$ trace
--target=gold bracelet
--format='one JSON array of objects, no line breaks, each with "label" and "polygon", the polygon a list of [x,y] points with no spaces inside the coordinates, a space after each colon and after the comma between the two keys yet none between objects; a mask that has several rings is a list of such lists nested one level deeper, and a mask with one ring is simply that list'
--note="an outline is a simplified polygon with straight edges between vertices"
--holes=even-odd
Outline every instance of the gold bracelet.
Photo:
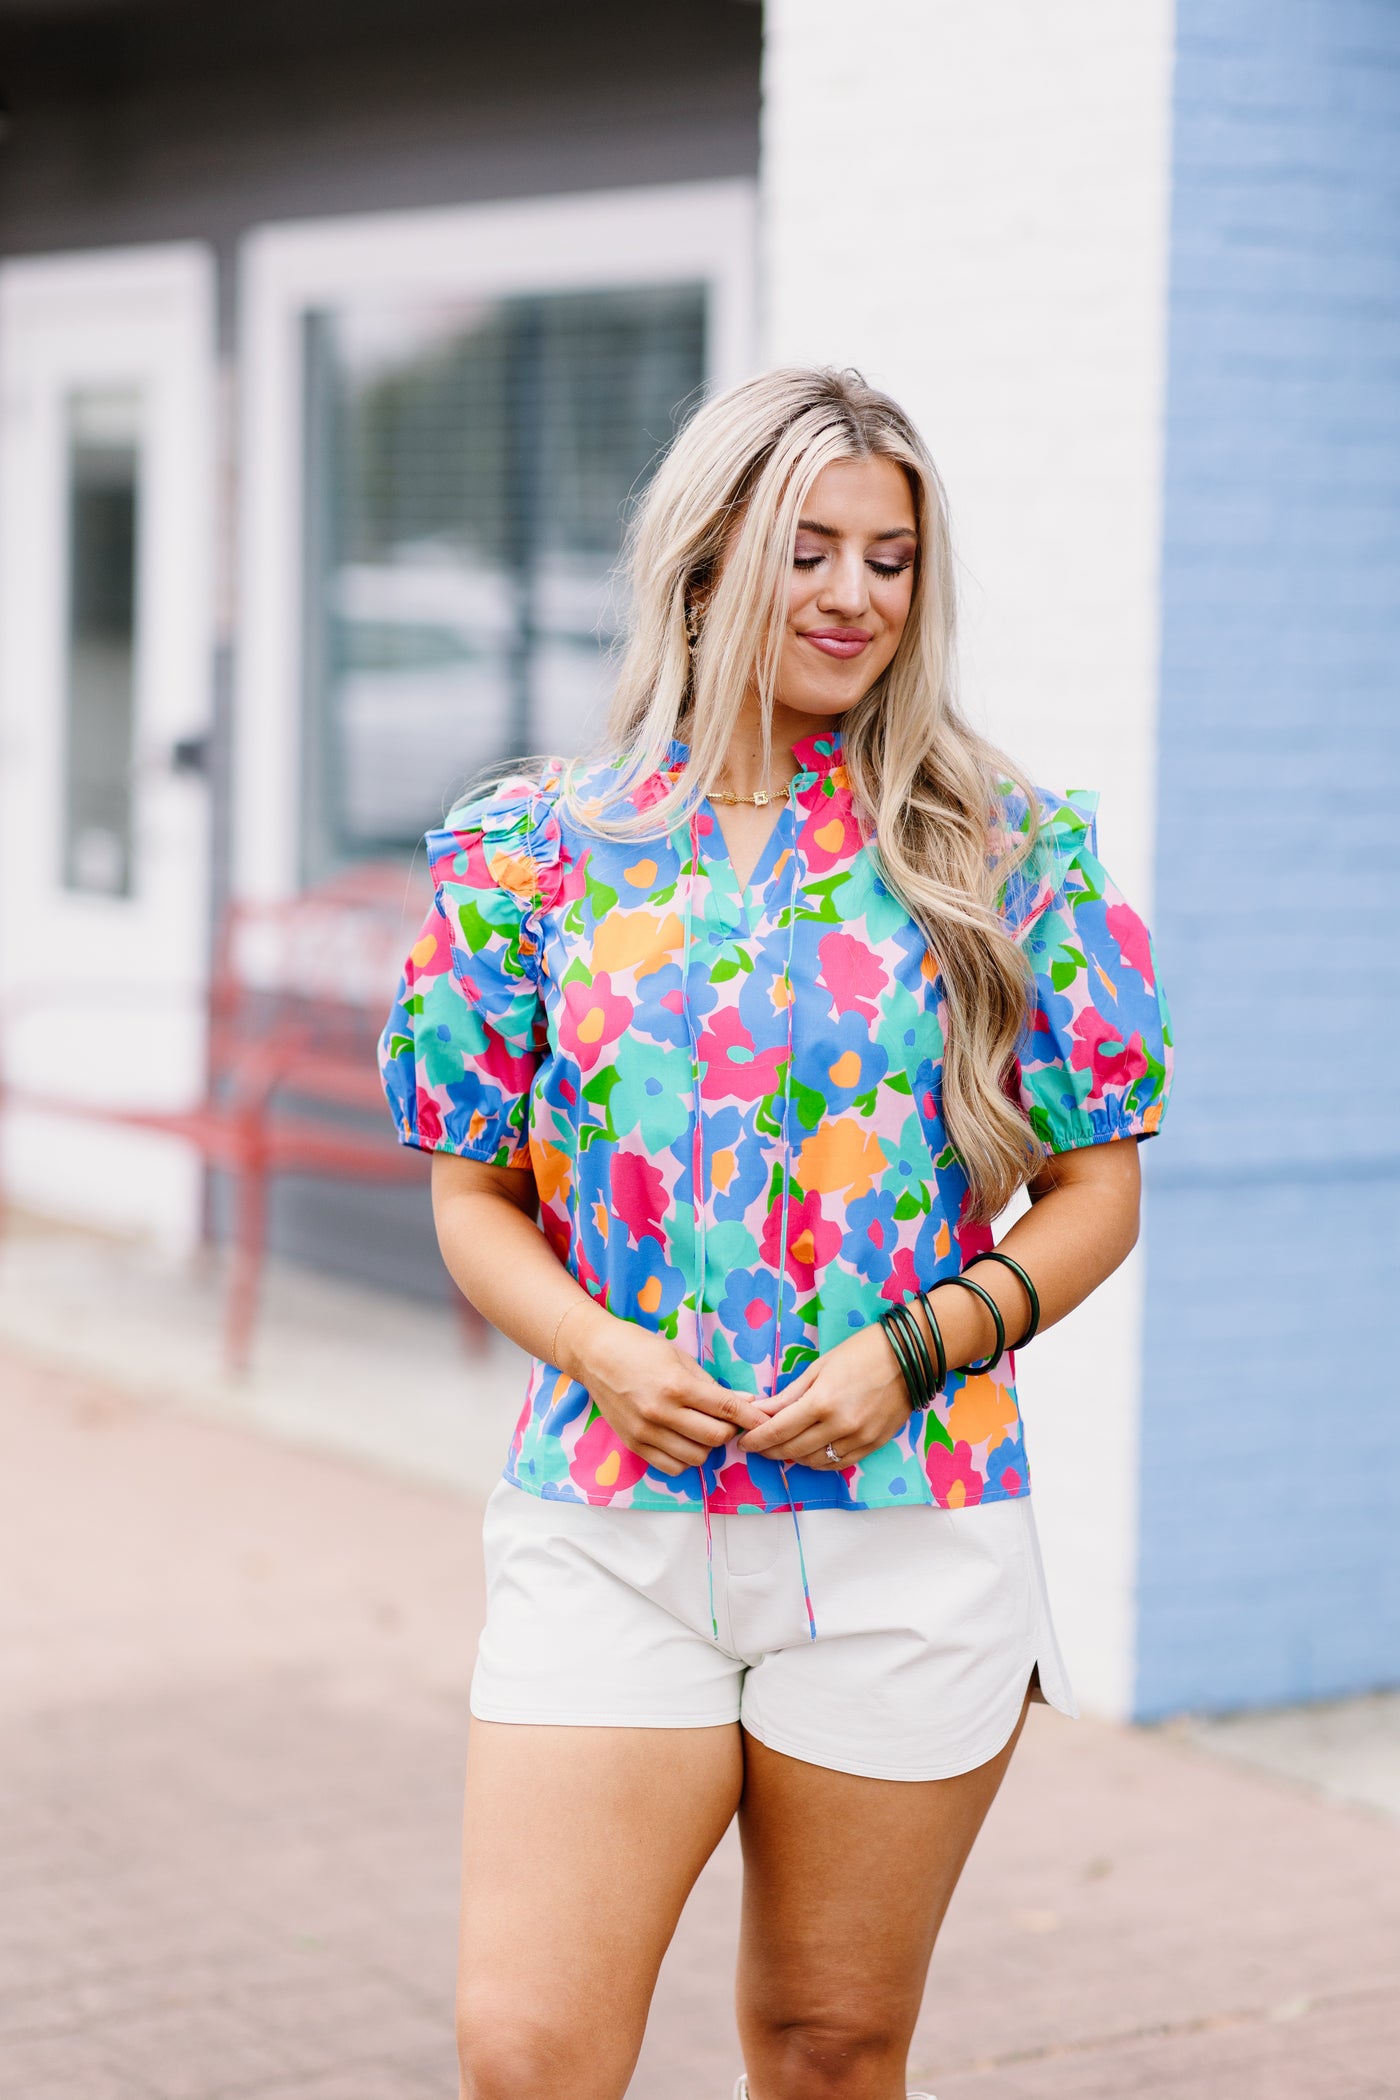
[{"label": "gold bracelet", "polygon": [[563,1368],[558,1364],[557,1351],[557,1346],[562,1327],[567,1319],[578,1307],[578,1300],[570,1303],[560,1315],[552,1338],[550,1355],[548,1361],[556,1368]]}]

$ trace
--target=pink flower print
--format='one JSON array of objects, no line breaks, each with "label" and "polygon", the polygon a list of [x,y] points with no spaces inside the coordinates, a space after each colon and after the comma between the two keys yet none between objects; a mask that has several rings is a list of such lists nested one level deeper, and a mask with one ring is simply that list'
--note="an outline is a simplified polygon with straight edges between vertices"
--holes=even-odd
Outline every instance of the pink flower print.
[{"label": "pink flower print", "polygon": [[451,965],[451,945],[444,922],[435,914],[425,927],[419,939],[410,951],[405,968],[406,987],[411,991],[418,980],[442,975]]},{"label": "pink flower print", "polygon": [[587,889],[587,869],[585,860],[574,861],[563,854],[560,859],[554,880],[550,882],[542,882],[542,903],[548,909],[562,908],[584,896]]},{"label": "pink flower print", "polygon": [[892,1271],[881,1287],[880,1296],[893,1302],[899,1302],[917,1296],[921,1287],[912,1251],[907,1247],[897,1247],[894,1253]]},{"label": "pink flower print", "polygon": [[712,1504],[721,1503],[735,1509],[750,1505],[761,1510],[764,1506],[763,1496],[750,1476],[746,1464],[734,1463],[722,1469],[718,1475]]},{"label": "pink flower print", "polygon": [[660,770],[647,777],[631,794],[629,798],[636,810],[642,811],[657,805],[672,791],[682,769],[677,766]]},{"label": "pink flower print", "polygon": [[633,1010],[632,1001],[613,994],[610,979],[606,972],[598,972],[589,985],[576,980],[564,987],[558,1026],[560,1045],[574,1057],[582,1070],[591,1071],[609,1046],[620,1038],[628,1026]]},{"label": "pink flower print", "polygon": [[487,858],[485,835],[480,831],[465,832],[455,831],[449,834],[452,844],[430,862],[430,873],[434,882],[455,881],[474,891],[488,892],[497,885]]},{"label": "pink flower print", "polygon": [[1076,1016],[1073,1026],[1074,1041],[1070,1062],[1074,1069],[1092,1072],[1094,1092],[1101,1096],[1110,1088],[1125,1090],[1146,1073],[1148,1067],[1141,1034],[1135,1032],[1125,1045],[1116,1026],[1091,1007],[1087,1007]]},{"label": "pink flower print", "polygon": [[1125,904],[1109,906],[1105,914],[1106,925],[1128,965],[1140,975],[1148,989],[1154,989],[1155,980],[1148,929],[1131,907]]},{"label": "pink flower print", "polygon": [[758,1052],[751,1031],[746,1028],[737,1010],[728,1006],[713,1013],[698,1040],[699,1056],[707,1067],[701,1092],[708,1099],[755,1101],[778,1091],[781,1064],[786,1053],[782,1045]]},{"label": "pink flower print", "polygon": [[627,1492],[645,1472],[647,1462],[623,1444],[609,1423],[599,1414],[579,1437],[569,1463],[570,1475],[587,1500],[595,1504]]},{"label": "pink flower print", "polygon": [[992,1248],[995,1244],[995,1236],[990,1226],[980,1220],[965,1220],[956,1225],[956,1235],[961,1267],[965,1268],[975,1256]]},{"label": "pink flower print", "polygon": [[853,857],[863,843],[861,829],[855,814],[845,768],[837,767],[827,776],[834,792],[827,794],[822,783],[802,798],[807,814],[798,839],[810,871],[823,874]]},{"label": "pink flower print", "polygon": [[[839,1251],[844,1236],[841,1226],[825,1219],[822,1214],[820,1196],[812,1192],[798,1200],[790,1198],[788,1204],[786,1270],[788,1276],[801,1292],[813,1290],[816,1268],[825,1266]],[[782,1198],[779,1190],[775,1195],[764,1223],[760,1246],[763,1260],[776,1266],[782,1214]]]},{"label": "pink flower print", "polygon": [[941,1507],[956,1508],[978,1504],[982,1498],[983,1481],[972,1461],[971,1448],[967,1442],[958,1442],[950,1452],[942,1443],[931,1442],[925,1452],[925,1468],[937,1502]]},{"label": "pink flower print", "polygon": [[528,1095],[535,1071],[535,1060],[488,1029],[483,1049],[473,1057],[473,1065],[494,1080],[506,1095]]},{"label": "pink flower print", "polygon": [[874,997],[888,985],[888,974],[878,955],[859,939],[843,932],[831,932],[824,936],[818,945],[819,981],[831,993],[833,1006],[839,1014],[851,1011],[858,1013],[872,1024],[878,1016]]},{"label": "pink flower print", "polygon": [[662,1221],[667,1209],[667,1198],[662,1171],[644,1156],[618,1149],[610,1161],[609,1179],[613,1212],[624,1224],[632,1241],[639,1246],[644,1238],[651,1238],[664,1247],[667,1241]]},{"label": "pink flower print", "polygon": [[417,1124],[420,1141],[431,1147],[437,1147],[441,1142],[443,1135],[443,1123],[438,1103],[426,1090],[420,1087],[417,1094]]}]

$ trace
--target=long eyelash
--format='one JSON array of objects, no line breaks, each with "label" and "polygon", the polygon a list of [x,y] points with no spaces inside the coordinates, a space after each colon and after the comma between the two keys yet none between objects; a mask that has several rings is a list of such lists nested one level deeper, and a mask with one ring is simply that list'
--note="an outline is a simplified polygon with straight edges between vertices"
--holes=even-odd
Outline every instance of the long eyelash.
[{"label": "long eyelash", "polygon": [[[913,565],[910,560],[896,565],[886,565],[872,562],[868,564],[873,573],[883,578],[892,579],[902,574]],[[819,555],[810,557],[793,557],[793,565],[797,570],[813,570],[826,557]]]}]

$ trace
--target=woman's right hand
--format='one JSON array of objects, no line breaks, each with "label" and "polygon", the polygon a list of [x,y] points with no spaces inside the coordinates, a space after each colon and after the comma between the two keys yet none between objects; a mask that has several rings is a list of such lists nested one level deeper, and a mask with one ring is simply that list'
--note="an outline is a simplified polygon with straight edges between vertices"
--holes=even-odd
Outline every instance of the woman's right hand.
[{"label": "woman's right hand", "polygon": [[724,1388],[673,1342],[589,1303],[565,1316],[555,1340],[557,1365],[584,1386],[608,1423],[627,1448],[668,1477],[703,1463],[712,1451],[743,1430],[759,1426],[768,1419],[749,1397]]}]

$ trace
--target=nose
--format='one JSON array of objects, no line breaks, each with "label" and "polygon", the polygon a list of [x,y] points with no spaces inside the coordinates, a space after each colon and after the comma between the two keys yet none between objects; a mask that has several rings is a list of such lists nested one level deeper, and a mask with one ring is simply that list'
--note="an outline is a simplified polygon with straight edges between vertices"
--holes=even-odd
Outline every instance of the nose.
[{"label": "nose", "polygon": [[862,550],[852,545],[842,545],[828,566],[818,601],[819,610],[839,618],[857,619],[869,608],[868,579]]}]

